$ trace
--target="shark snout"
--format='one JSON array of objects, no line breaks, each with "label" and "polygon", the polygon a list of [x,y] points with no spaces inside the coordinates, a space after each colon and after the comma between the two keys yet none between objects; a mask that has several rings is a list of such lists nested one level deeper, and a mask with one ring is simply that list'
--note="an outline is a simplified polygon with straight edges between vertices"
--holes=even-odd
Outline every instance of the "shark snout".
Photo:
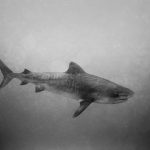
[{"label": "shark snout", "polygon": [[125,89],[123,92],[119,93],[119,99],[122,100],[127,100],[127,99],[132,97],[134,94],[134,92],[133,91],[129,89]]},{"label": "shark snout", "polygon": [[135,93],[131,90],[129,90],[128,93],[128,98],[131,98],[134,94]]}]

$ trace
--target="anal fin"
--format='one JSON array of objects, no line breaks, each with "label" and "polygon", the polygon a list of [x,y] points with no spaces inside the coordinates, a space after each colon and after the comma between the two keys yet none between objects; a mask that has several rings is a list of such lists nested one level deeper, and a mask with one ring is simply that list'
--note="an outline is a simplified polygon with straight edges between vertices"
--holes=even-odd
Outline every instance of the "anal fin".
[{"label": "anal fin", "polygon": [[37,86],[36,85],[35,90],[36,93],[44,91],[46,89],[42,86]]}]

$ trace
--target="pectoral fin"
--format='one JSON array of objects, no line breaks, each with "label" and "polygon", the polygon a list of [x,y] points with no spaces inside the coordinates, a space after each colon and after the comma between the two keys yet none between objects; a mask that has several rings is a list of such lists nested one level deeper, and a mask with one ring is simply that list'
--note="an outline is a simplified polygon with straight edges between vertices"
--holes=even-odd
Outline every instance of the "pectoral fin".
[{"label": "pectoral fin", "polygon": [[73,116],[73,118],[77,117],[78,116],[90,105],[93,101],[84,101],[86,100],[82,101],[81,100],[79,108],[76,110]]},{"label": "pectoral fin", "polygon": [[36,86],[35,89],[36,94],[37,92],[41,92],[45,90],[46,89],[42,86]]}]

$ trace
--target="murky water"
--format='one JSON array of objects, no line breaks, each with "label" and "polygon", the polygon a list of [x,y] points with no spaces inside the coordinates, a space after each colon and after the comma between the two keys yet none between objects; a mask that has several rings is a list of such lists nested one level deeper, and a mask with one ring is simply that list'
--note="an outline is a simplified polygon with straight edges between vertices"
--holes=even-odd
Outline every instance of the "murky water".
[{"label": "murky water", "polygon": [[[149,142],[150,134],[150,71],[150,46],[149,42],[150,38],[150,18],[149,1],[131,0],[122,1],[118,0],[112,1],[100,0],[102,1],[94,0],[93,1],[87,0],[77,1],[60,0],[56,1],[52,0],[24,0],[20,1],[14,0],[0,0],[0,58],[15,72],[22,72],[25,67],[32,71],[41,72],[58,71],[62,72],[66,70],[70,61],[74,61],[82,66],[86,72],[108,79],[131,89],[135,92],[135,96],[124,103],[114,105],[92,104],[79,118],[73,119],[72,116],[79,104],[77,101],[57,95],[53,93],[43,92],[35,94],[33,85],[29,84],[24,86],[20,86],[20,81],[15,79],[6,87],[0,91],[0,142],[1,150],[101,150],[148,150],[150,146]],[[1,80],[3,75],[0,75]]]}]

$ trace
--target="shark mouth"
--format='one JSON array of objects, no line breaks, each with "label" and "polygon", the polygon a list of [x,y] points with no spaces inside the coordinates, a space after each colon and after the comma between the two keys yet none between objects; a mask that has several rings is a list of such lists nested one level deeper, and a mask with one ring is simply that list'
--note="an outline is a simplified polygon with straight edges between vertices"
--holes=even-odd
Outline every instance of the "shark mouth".
[{"label": "shark mouth", "polygon": [[107,104],[114,104],[126,102],[128,99],[127,95],[126,98],[124,95],[123,97],[116,99],[106,98],[100,99],[102,100],[95,101],[96,103]]},{"label": "shark mouth", "polygon": [[114,101],[111,103],[109,104],[112,104],[123,103],[127,101],[129,99],[125,98],[127,99],[121,99]]},{"label": "shark mouth", "polygon": [[125,102],[129,99],[128,98],[127,96],[122,96],[117,99],[112,100],[112,102],[110,99],[110,104],[125,103],[123,102]]},{"label": "shark mouth", "polygon": [[127,97],[123,97],[119,98],[119,100],[127,100],[129,98]]}]

